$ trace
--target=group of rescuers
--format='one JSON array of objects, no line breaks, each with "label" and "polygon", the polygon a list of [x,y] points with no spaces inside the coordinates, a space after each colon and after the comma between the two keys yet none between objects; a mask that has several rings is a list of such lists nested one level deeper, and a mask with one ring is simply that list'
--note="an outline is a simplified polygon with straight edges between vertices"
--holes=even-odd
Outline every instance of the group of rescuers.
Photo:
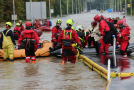
[{"label": "group of rescuers", "polygon": [[[127,57],[127,48],[129,44],[130,36],[129,37],[130,33],[129,30],[130,30],[129,26],[122,20],[117,20],[117,22],[115,24],[114,21],[110,16],[107,20],[103,15],[99,16],[98,14],[94,17],[94,21],[91,22],[91,26],[85,30],[83,29],[82,25],[78,25],[75,30],[73,26],[74,21],[72,19],[68,19],[66,22],[67,26],[66,28],[62,30],[61,26],[62,22],[59,18],[56,22],[56,24],[52,29],[52,40],[51,40],[53,44],[52,50],[55,50],[57,46],[57,45],[61,46],[62,50],[61,60],[62,59],[61,65],[64,65],[67,61],[68,57],[71,61],[71,63],[75,63],[76,62],[76,58],[77,52],[76,47],[80,51],[88,44],[89,47],[91,47],[92,43],[90,42],[93,42],[94,46],[96,49],[96,53],[99,55],[101,55],[104,49],[105,53],[105,55],[108,55],[109,52],[108,47],[109,49],[109,44],[113,45],[112,41],[113,37],[116,37],[117,41],[116,46],[121,45],[120,50],[122,56]],[[6,61],[9,56],[9,61],[13,61],[14,49],[16,46],[15,40],[17,37],[18,41],[18,48],[19,50],[22,43],[25,47],[26,61],[26,63],[30,63],[30,60],[32,60],[32,62],[35,62],[36,58],[35,53],[37,49],[38,47],[39,49],[39,38],[36,32],[34,31],[33,31],[31,22],[26,22],[25,24],[26,28],[24,30],[24,25],[23,27],[22,22],[20,19],[19,23],[17,23],[13,33],[10,29],[12,25],[10,22],[7,22],[6,24],[6,28],[1,34],[0,45],[1,43],[1,48],[3,48],[4,52],[3,60]],[[35,28],[39,27],[39,20],[37,19],[35,23]],[[50,23],[46,20],[44,24],[48,23]],[[17,34],[17,35],[14,34],[18,33]],[[118,28],[118,32],[117,30]],[[118,43],[119,41],[119,45]]]}]

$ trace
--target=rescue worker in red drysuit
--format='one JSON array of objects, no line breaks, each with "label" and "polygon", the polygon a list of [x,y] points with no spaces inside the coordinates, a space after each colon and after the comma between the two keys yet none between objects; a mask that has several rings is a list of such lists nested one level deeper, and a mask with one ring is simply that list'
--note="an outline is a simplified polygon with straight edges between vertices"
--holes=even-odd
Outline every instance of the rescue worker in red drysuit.
[{"label": "rescue worker in red drysuit", "polygon": [[19,49],[21,44],[23,43],[25,46],[25,51],[26,59],[26,63],[30,63],[30,57],[33,63],[35,63],[36,58],[35,53],[39,44],[39,38],[36,32],[31,29],[31,22],[26,22],[26,30],[22,32],[21,33],[20,37],[18,41],[18,47]]},{"label": "rescue worker in red drysuit", "polygon": [[55,48],[58,43],[58,37],[60,33],[62,30],[61,26],[60,28],[62,22],[61,21],[59,18],[56,22],[56,27],[55,25],[52,29],[52,40],[51,40],[53,44],[53,50]]},{"label": "rescue worker in red drysuit", "polygon": [[119,34],[118,32],[117,38],[120,38],[121,39],[120,44],[121,44],[120,49],[121,55],[124,55],[122,56],[127,57],[127,48],[129,44],[130,37],[129,33],[130,35],[129,29],[123,25],[123,21],[121,20],[120,19],[117,23],[117,24],[120,29]]},{"label": "rescue worker in red drysuit", "polygon": [[111,39],[110,29],[108,25],[105,21],[101,19],[101,17],[97,14],[94,18],[95,21],[99,22],[99,27],[101,38],[100,36],[99,45],[99,54],[102,54],[103,50],[105,50],[105,54],[108,54],[109,52],[108,48],[109,49],[110,38]]},{"label": "rescue worker in red drysuit", "polygon": [[73,21],[70,19],[66,21],[67,25],[67,27],[64,31],[63,29],[62,32],[60,34],[58,38],[58,42],[62,47],[62,56],[61,57],[62,61],[61,65],[64,65],[67,61],[67,59],[68,57],[71,61],[71,63],[75,63],[76,59],[76,55],[77,53],[74,47],[75,47],[75,43],[74,45],[75,42],[79,44],[78,45],[82,46],[82,45],[79,38],[78,37],[78,36],[75,30],[72,30],[71,28],[73,24]]},{"label": "rescue worker in red drysuit", "polygon": [[39,28],[40,24],[39,19],[36,19],[35,25],[35,29]]},{"label": "rescue worker in red drysuit", "polygon": [[44,26],[50,27],[49,26],[49,21],[47,19],[43,19],[46,20],[44,22]]},{"label": "rescue worker in red drysuit", "polygon": [[112,22],[110,23],[114,23],[113,18],[112,20],[110,15],[108,19],[107,17],[107,21]]},{"label": "rescue worker in red drysuit", "polygon": [[20,35],[20,25],[21,24],[17,23],[15,28],[14,29],[14,39],[17,40],[18,40],[18,39]]},{"label": "rescue worker in red drysuit", "polygon": [[22,24],[22,20],[19,20],[20,28],[20,30],[21,32],[25,30],[24,26]]}]

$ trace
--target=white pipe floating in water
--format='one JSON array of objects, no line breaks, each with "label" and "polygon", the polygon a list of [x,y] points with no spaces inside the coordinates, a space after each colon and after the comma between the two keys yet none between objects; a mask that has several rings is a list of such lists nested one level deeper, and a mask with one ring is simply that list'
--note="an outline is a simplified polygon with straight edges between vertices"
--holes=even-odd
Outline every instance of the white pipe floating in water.
[{"label": "white pipe floating in water", "polygon": [[110,65],[110,59],[108,59],[108,72],[107,79],[109,82],[110,78],[110,70],[111,72]]},{"label": "white pipe floating in water", "polygon": [[115,48],[116,44],[116,38],[114,36],[113,41],[113,52],[114,64],[116,68],[116,59],[115,50],[116,46]]}]

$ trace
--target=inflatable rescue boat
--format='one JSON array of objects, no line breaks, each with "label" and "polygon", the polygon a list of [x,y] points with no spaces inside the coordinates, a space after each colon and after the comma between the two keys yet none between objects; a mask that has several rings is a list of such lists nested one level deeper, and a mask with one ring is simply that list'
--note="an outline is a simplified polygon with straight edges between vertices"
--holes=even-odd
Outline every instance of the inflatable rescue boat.
[{"label": "inflatable rescue boat", "polygon": [[[40,41],[41,47],[38,49],[37,50],[35,53],[36,55],[36,57],[47,56],[51,55],[50,54],[49,49],[50,45],[51,47],[52,45],[51,41],[43,40],[45,41]],[[25,49],[15,49],[14,52],[14,59],[25,58],[26,57],[25,54]],[[0,57],[2,60],[3,56],[3,49],[0,49]]]},{"label": "inflatable rescue boat", "polygon": [[[80,52],[80,54],[97,54],[95,48],[83,48],[83,52]],[[134,43],[130,43],[127,49],[127,54],[129,55],[134,52]],[[55,50],[50,52],[50,55],[56,55],[54,56],[58,55],[57,56],[61,55],[62,51],[61,47],[60,49]],[[113,53],[113,46],[109,46],[109,53]],[[116,54],[120,54],[120,45],[119,48],[115,49],[116,53]]]},{"label": "inflatable rescue boat", "polygon": [[43,26],[42,26],[37,29],[41,29],[43,31],[51,31],[53,30],[49,27]]},{"label": "inflatable rescue boat", "polygon": [[39,38],[42,34],[42,30],[40,29],[34,29],[34,31],[38,34]]}]

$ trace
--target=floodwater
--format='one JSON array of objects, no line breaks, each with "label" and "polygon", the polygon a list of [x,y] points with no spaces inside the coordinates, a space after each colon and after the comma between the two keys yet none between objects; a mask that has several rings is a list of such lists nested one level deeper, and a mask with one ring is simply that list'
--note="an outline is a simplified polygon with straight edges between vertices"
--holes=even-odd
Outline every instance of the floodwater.
[{"label": "floodwater", "polygon": [[[104,90],[106,85],[107,81],[94,71],[93,71],[86,66],[86,65],[79,61],[74,64],[72,64],[69,62],[65,65],[60,65],[61,61],[60,58],[53,57],[51,56],[52,57],[47,57],[37,58],[36,63],[34,64],[26,64],[24,59],[18,60],[13,61],[15,62],[8,62],[10,61],[4,62],[0,62],[0,90]],[[93,20],[93,18],[97,13],[94,12],[90,13],[84,13],[80,14],[68,15],[67,17],[59,18],[57,19],[61,19],[62,23],[62,26],[60,26],[64,29],[66,26],[66,20],[69,19],[73,19],[74,21],[74,25],[72,26],[76,27],[78,25],[82,25],[85,29],[90,25]],[[44,32],[42,36],[41,35],[40,40],[51,40],[51,32]],[[120,18],[124,17],[120,14],[116,13],[117,14],[110,13],[104,12],[106,13],[98,13],[100,15],[102,14],[106,17],[113,16],[111,17],[115,17],[119,16]],[[132,19],[129,17],[127,17],[127,22],[131,29],[134,29],[134,27]],[[54,18],[50,21],[52,21],[54,27],[56,19]],[[134,40],[132,36],[130,41],[133,42]],[[134,35],[132,31],[134,30],[131,30],[131,36]],[[3,27],[0,29],[3,30]]]}]

